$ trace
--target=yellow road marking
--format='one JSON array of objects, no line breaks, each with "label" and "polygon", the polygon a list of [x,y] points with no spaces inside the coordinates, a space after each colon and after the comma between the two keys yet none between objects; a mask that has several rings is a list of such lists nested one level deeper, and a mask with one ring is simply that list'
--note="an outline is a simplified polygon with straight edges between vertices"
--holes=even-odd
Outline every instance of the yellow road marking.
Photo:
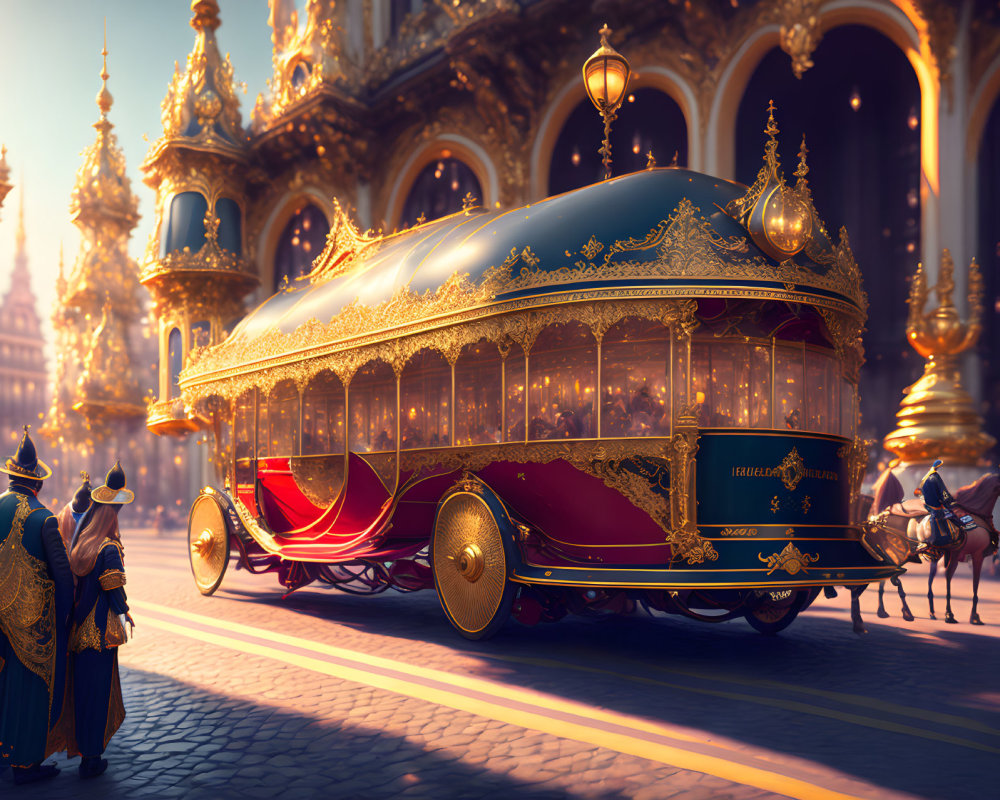
[{"label": "yellow road marking", "polygon": [[[153,627],[215,645],[284,662],[320,673],[525,728],[614,750],[626,754],[705,774],[800,800],[861,800],[856,796],[842,793],[795,778],[717,757],[645,740],[626,734],[596,729],[580,723],[554,719],[545,715],[465,696],[459,693],[415,683],[400,678],[371,673],[359,668],[329,663],[318,658],[275,650],[264,645],[253,643],[206,631],[196,631],[182,625],[154,618],[144,620]],[[136,602],[136,606],[192,618],[200,616],[165,608],[152,603]],[[252,635],[292,640],[295,646],[303,647],[303,643],[291,637],[260,630]],[[384,659],[346,651],[354,661],[362,662],[370,658],[380,661]],[[415,673],[427,671],[398,661],[397,667]],[[623,717],[633,729],[642,729],[635,719]],[[247,629],[247,626],[226,622],[231,630]],[[453,683],[464,676],[442,673]],[[665,737],[681,738],[670,732],[664,732]],[[586,709],[591,715],[598,709]]]}]

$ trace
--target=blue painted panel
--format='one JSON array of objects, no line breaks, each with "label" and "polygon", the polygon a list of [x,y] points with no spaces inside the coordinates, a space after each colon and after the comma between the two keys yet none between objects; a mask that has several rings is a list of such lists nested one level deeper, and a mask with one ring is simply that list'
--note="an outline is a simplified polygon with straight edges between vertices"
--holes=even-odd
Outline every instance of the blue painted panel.
[{"label": "blue painted panel", "polygon": [[205,244],[204,216],[208,207],[205,197],[198,192],[181,192],[171,200],[166,236],[161,239],[161,255],[188,247],[192,252],[196,252]]},{"label": "blue painted panel", "polygon": [[216,203],[215,212],[220,221],[218,232],[218,242],[220,247],[237,255],[241,255],[241,213],[238,204],[230,198],[220,198]]}]

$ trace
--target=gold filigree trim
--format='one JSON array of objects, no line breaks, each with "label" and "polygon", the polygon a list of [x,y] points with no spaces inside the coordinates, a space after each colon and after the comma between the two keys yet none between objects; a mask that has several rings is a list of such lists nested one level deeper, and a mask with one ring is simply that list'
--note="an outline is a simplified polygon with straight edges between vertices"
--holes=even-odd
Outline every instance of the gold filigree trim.
[{"label": "gold filigree trim", "polygon": [[758,553],[759,560],[766,563],[768,567],[766,574],[770,575],[780,568],[791,575],[808,572],[809,565],[819,561],[819,556],[802,552],[790,541],[780,552],[764,557],[762,553]]},{"label": "gold filigree trim", "polygon": [[69,639],[69,650],[74,653],[80,653],[88,649],[99,651],[103,650],[99,632],[96,625],[95,618],[97,603],[96,602],[82,623],[73,627]]},{"label": "gold filigree trim", "polygon": [[786,489],[790,491],[794,491],[801,480],[805,475],[805,467],[802,457],[797,453],[797,448],[793,447],[791,451],[786,456],[776,470]]},{"label": "gold filigree trim", "polygon": [[115,569],[108,569],[99,576],[99,581],[103,590],[108,591],[122,587],[126,584],[126,576],[123,571]]}]

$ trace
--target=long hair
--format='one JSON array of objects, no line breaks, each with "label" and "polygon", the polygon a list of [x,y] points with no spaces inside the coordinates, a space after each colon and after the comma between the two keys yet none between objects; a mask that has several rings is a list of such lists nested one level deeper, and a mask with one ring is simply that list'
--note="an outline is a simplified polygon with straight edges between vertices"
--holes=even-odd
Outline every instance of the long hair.
[{"label": "long hair", "polygon": [[985,474],[972,483],[957,490],[953,495],[955,503],[970,513],[989,519],[992,515],[993,508],[1000,493],[1000,473],[995,471]]}]

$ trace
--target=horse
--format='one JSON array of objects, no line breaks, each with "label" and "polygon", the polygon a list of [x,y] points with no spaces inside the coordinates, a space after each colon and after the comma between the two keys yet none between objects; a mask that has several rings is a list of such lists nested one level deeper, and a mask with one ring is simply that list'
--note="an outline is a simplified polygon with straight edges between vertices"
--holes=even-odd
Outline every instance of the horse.
[{"label": "horse", "polygon": [[[905,498],[905,493],[901,484],[890,469],[883,471],[873,485],[873,496],[861,495],[867,501],[858,508],[860,520],[871,519],[895,504],[902,503]],[[901,603],[902,619],[909,622],[915,619],[907,603],[905,593],[898,577],[894,575],[890,580],[891,584],[896,587]],[[890,616],[884,605],[885,580],[881,580],[879,584],[877,617],[886,619]],[[907,547],[906,561],[911,559],[913,548]]]},{"label": "horse", "polygon": [[[908,561],[918,562],[920,557],[929,558],[931,563],[928,580],[928,597],[930,618],[935,619],[932,584],[937,571],[937,560],[944,556],[947,585],[945,623],[958,623],[951,609],[951,579],[960,561],[970,558],[973,570],[973,602],[969,623],[976,625],[983,624],[978,614],[978,588],[984,556],[996,550],[996,532],[991,523],[993,508],[1000,494],[1000,473],[991,472],[954,492],[954,507],[957,512],[969,515],[975,523],[975,527],[965,532],[965,540],[953,547],[943,550],[929,546],[933,536],[929,517],[919,500],[908,500],[884,505],[886,499],[895,497],[898,493],[892,481],[898,484],[898,480],[886,478],[887,492],[881,511],[869,519],[868,532],[882,529],[894,535],[897,563]],[[898,586],[906,617],[905,592]],[[880,590],[880,611],[885,611],[882,606]]]}]

